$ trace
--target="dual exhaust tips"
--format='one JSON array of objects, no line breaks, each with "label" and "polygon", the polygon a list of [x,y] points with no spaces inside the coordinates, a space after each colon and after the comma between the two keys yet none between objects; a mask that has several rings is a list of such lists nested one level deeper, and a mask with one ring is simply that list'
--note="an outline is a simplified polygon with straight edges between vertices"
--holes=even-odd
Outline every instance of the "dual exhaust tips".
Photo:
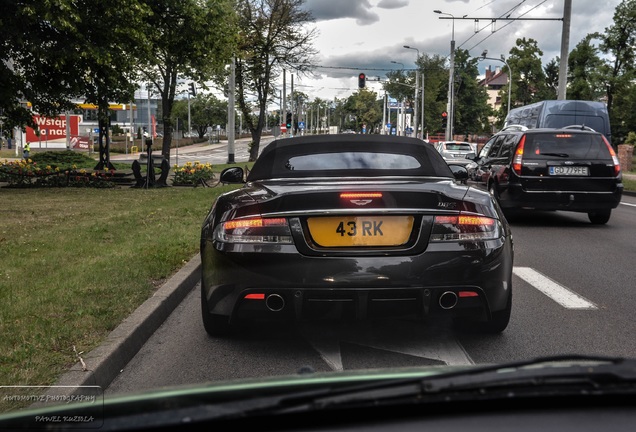
[{"label": "dual exhaust tips", "polygon": [[[285,301],[283,297],[278,294],[269,294],[265,300],[266,307],[271,311],[276,312],[281,311],[285,306]],[[456,293],[452,291],[446,291],[440,296],[439,300],[439,304],[441,308],[446,310],[454,308],[458,302],[458,297]]]}]

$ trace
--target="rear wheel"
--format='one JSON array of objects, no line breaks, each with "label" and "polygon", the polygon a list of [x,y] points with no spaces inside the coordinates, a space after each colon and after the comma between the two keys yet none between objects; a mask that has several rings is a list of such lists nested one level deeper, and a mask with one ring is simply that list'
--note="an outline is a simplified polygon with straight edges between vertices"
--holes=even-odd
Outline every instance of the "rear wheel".
[{"label": "rear wheel", "polygon": [[508,326],[511,314],[512,304],[512,290],[510,290],[506,306],[503,310],[491,313],[491,320],[487,321],[477,321],[464,318],[458,318],[454,321],[456,326],[460,331],[486,334],[497,334],[503,332]]},{"label": "rear wheel", "polygon": [[596,224],[604,224],[608,222],[610,218],[611,214],[611,210],[600,210],[598,211],[588,212],[588,217],[591,223]]},{"label": "rear wheel", "polygon": [[208,304],[203,287],[201,289],[201,303],[202,319],[205,330],[209,335],[214,337],[225,336],[229,334],[231,330],[228,318],[226,317],[210,314]]}]

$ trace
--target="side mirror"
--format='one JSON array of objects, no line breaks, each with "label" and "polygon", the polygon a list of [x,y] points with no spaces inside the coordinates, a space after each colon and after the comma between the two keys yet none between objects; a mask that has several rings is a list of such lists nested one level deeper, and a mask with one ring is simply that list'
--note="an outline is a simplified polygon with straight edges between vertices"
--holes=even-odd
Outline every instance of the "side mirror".
[{"label": "side mirror", "polygon": [[239,167],[230,167],[223,170],[220,175],[220,182],[223,183],[235,184],[240,183],[245,183],[244,178],[244,173],[243,168]]},{"label": "side mirror", "polygon": [[455,179],[456,180],[462,183],[466,183],[468,179],[468,172],[466,168],[462,165],[449,164],[449,167],[451,170]]}]

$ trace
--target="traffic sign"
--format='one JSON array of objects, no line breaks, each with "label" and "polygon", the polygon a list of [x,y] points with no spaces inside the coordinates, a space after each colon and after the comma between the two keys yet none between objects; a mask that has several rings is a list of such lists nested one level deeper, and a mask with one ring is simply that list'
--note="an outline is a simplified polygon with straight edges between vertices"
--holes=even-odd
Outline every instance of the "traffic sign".
[{"label": "traffic sign", "polygon": [[298,128],[302,130],[303,128],[304,130],[305,125],[306,124],[302,121],[300,122],[298,122]]},{"label": "traffic sign", "polygon": [[285,132],[287,131],[287,127],[286,124],[281,124],[280,126],[280,130],[281,132]]}]

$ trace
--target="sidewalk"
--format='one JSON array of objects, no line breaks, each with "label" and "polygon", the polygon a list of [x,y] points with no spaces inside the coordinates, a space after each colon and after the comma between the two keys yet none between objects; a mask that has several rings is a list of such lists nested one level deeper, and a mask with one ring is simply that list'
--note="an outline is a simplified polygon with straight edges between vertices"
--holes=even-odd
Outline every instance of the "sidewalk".
[{"label": "sidewalk", "polygon": [[[223,140],[218,143],[207,144],[209,142],[204,142],[176,148],[171,148],[171,158],[176,157],[178,151],[178,155],[184,155],[223,147],[228,145],[228,142]],[[111,153],[110,158],[111,161],[119,161],[124,160],[139,159],[142,152],[130,153],[126,154],[116,153]],[[157,148],[153,148],[153,155],[160,154],[161,149]],[[248,140],[246,137],[242,141]]]}]

